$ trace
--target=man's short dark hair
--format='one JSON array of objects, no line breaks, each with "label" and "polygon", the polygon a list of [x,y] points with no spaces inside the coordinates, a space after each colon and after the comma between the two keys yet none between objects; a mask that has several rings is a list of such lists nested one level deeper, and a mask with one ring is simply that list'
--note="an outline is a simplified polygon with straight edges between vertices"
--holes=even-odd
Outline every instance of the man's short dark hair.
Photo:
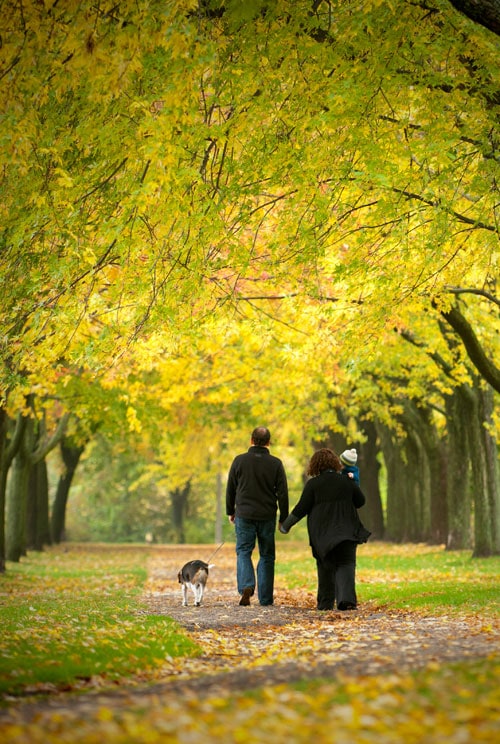
[{"label": "man's short dark hair", "polygon": [[260,426],[254,429],[251,436],[251,440],[254,445],[261,446],[265,446],[269,445],[271,437],[270,431],[266,427]]}]

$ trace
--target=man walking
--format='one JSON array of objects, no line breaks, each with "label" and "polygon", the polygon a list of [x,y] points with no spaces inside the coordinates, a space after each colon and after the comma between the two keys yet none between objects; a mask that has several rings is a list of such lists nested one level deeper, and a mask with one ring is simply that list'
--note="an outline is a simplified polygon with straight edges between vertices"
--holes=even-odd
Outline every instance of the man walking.
[{"label": "man walking", "polygon": [[248,606],[256,586],[256,578],[251,555],[258,541],[259,558],[257,569],[257,586],[259,603],[264,606],[273,604],[274,593],[275,537],[277,511],[279,506],[279,524],[283,522],[288,515],[289,505],[287,480],[283,463],[269,452],[271,435],[266,427],[259,426],[251,434],[251,445],[247,452],[236,456],[229,471],[226,494],[226,510],[230,522],[235,525],[237,562],[237,581],[238,591],[241,596],[239,605]]}]

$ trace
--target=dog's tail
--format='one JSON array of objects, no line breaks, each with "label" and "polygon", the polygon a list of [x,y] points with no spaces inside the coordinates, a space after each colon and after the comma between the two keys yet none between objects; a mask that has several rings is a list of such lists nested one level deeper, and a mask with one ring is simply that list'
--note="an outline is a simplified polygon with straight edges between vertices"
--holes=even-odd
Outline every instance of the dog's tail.
[{"label": "dog's tail", "polygon": [[210,569],[214,567],[215,567],[216,564],[208,564],[208,569]]}]

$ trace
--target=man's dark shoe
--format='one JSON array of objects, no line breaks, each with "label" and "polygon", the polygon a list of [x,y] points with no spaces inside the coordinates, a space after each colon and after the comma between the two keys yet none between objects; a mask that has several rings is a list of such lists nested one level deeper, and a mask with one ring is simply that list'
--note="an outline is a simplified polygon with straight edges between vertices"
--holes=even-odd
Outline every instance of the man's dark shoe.
[{"label": "man's dark shoe", "polygon": [[243,589],[242,595],[239,604],[241,606],[249,606],[250,604],[250,597],[253,595],[254,591],[252,587],[247,587]]}]

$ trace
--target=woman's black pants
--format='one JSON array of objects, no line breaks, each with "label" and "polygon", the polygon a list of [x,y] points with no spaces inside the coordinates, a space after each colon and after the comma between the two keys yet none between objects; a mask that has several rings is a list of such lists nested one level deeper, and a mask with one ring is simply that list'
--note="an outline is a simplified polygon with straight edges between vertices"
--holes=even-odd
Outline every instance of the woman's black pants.
[{"label": "woman's black pants", "polygon": [[356,557],[357,543],[353,541],[343,541],[327,554],[324,559],[316,558],[318,579],[317,610],[332,610],[337,600],[337,609],[352,609],[356,607],[357,601],[355,586]]}]

